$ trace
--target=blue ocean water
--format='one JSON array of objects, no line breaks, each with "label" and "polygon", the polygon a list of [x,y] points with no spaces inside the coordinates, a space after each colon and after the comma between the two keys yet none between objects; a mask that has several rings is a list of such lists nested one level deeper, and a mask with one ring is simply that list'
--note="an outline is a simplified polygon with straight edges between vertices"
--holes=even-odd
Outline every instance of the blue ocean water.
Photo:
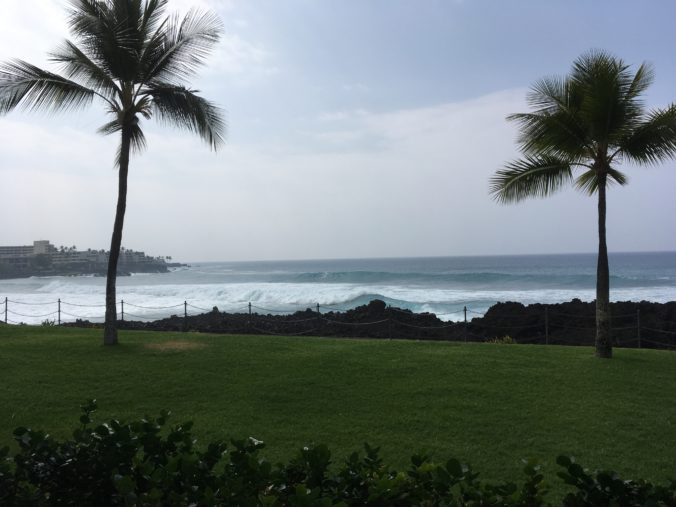
[{"label": "blue ocean water", "polygon": [[[124,300],[127,318],[153,319],[183,313],[185,300],[190,314],[217,307],[225,311],[248,311],[248,303],[259,313],[291,312],[320,305],[320,311],[351,309],[378,297],[390,305],[418,312],[431,312],[446,320],[461,320],[465,306],[472,315],[480,315],[498,301],[516,301],[524,303],[556,303],[578,298],[589,302],[595,298],[596,254],[366,259],[195,263],[165,274],[140,274],[118,278],[118,299]],[[103,277],[35,277],[27,279],[0,280],[0,298],[8,297],[13,321],[38,322],[50,317],[44,315],[56,309],[57,300],[61,298],[64,321],[81,317],[102,320],[105,286]],[[611,281],[611,299],[615,301],[642,300],[661,302],[676,300],[676,252],[618,253],[610,255]]]}]

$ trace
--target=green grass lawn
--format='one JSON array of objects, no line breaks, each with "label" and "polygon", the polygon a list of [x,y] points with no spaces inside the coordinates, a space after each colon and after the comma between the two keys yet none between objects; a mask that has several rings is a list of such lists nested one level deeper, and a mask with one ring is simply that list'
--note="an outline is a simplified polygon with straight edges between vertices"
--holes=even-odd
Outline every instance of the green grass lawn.
[{"label": "green grass lawn", "polygon": [[[337,461],[366,442],[380,447],[387,464],[405,468],[412,453],[427,449],[439,462],[453,456],[470,463],[487,479],[520,479],[520,458],[537,458],[551,477],[558,469],[553,460],[560,453],[572,454],[588,468],[612,468],[629,477],[642,477],[662,482],[676,475],[676,352],[617,349],[614,360],[597,360],[590,348],[448,343],[133,332],[121,332],[119,347],[101,346],[101,331],[65,328],[0,326],[0,446],[10,442],[12,429],[20,425],[43,429],[64,438],[76,426],[81,402],[96,397],[101,407],[96,419],[113,416],[125,419],[158,414],[161,409],[171,409],[173,422],[195,421],[194,431],[200,442],[226,437],[254,436],[268,443],[264,455],[274,461],[288,458],[305,443],[327,443]],[[181,348],[158,346],[171,341],[188,342]]]}]

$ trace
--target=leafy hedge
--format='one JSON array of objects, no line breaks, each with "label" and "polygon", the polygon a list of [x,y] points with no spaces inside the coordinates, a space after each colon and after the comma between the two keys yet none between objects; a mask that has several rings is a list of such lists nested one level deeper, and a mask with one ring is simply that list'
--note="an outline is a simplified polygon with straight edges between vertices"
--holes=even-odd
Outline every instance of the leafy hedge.
[{"label": "leafy hedge", "polygon": [[[20,427],[13,432],[19,450],[11,457],[8,446],[0,451],[0,505],[92,505],[103,506],[134,505],[313,506],[531,506],[551,505],[546,500],[547,489],[538,465],[531,463],[525,464],[523,483],[487,484],[470,467],[452,459],[443,464],[434,463],[425,455],[412,455],[410,468],[404,471],[391,470],[383,464],[376,449],[365,444],[363,454],[354,453],[340,466],[331,468],[330,451],[323,445],[303,448],[289,462],[273,466],[258,454],[265,444],[254,439],[232,440],[229,445],[219,441],[211,443],[203,450],[196,449],[190,423],[167,427],[168,413],[164,412],[156,419],[142,419],[126,423],[113,419],[92,428],[91,414],[97,409],[93,400],[82,406],[83,414],[71,440],[59,441],[42,432]],[[622,480],[613,472],[588,472],[570,458],[561,455],[556,462],[563,468],[558,477],[574,488],[563,500],[564,506],[676,506],[676,482],[663,487],[643,480]]]}]

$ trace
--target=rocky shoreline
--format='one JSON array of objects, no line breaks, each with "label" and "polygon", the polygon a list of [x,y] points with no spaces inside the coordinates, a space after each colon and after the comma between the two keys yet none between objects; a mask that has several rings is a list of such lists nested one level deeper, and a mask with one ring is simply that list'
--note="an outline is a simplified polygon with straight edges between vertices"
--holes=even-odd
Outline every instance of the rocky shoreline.
[{"label": "rocky shoreline", "polygon": [[[119,321],[120,329],[164,331],[189,331],[231,334],[263,334],[289,336],[300,335],[334,337],[429,340],[547,344],[593,346],[595,333],[595,304],[575,299],[566,303],[546,305],[539,304],[525,305],[514,302],[499,303],[491,307],[484,316],[468,318],[467,322],[446,322],[429,313],[417,313],[388,306],[378,299],[349,311],[320,313],[311,308],[288,315],[264,315],[256,313],[224,313],[215,308],[210,312],[197,315],[176,315],[151,322]],[[676,349],[676,302],[660,303],[643,302],[611,302],[613,337],[616,346],[629,347]],[[81,327],[98,326],[87,321],[80,320],[65,325]]]}]

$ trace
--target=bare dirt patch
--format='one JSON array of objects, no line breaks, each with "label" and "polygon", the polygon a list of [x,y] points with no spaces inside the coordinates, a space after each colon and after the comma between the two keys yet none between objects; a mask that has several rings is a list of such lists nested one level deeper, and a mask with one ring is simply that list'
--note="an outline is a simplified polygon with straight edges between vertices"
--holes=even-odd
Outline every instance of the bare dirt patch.
[{"label": "bare dirt patch", "polygon": [[204,343],[191,341],[179,340],[171,340],[173,341],[160,342],[145,344],[145,348],[164,352],[167,351],[175,351],[192,350],[203,349],[208,346]]}]

